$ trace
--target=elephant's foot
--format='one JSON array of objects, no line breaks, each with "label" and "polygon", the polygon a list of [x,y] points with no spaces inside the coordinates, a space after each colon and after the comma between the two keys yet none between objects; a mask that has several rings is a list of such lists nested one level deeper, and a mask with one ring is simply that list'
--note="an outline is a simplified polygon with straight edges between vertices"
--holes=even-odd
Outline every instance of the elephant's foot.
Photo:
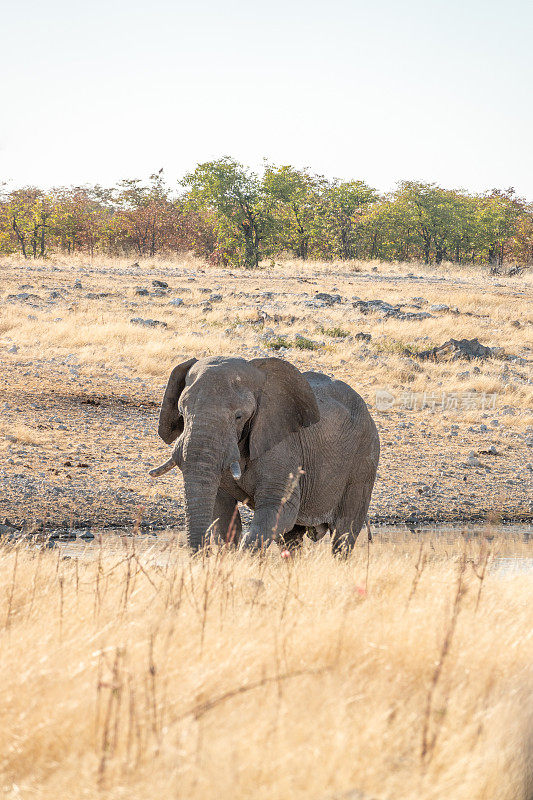
[{"label": "elephant's foot", "polygon": [[332,534],[332,541],[331,543],[333,555],[345,556],[349,555],[353,548],[359,534],[360,528],[355,528],[353,522],[342,524],[338,524]]},{"label": "elephant's foot", "polygon": [[301,547],[303,543],[303,538],[306,532],[306,526],[295,525],[291,530],[286,532],[283,536],[280,537],[279,544],[280,546],[285,548],[292,553],[297,552]]}]

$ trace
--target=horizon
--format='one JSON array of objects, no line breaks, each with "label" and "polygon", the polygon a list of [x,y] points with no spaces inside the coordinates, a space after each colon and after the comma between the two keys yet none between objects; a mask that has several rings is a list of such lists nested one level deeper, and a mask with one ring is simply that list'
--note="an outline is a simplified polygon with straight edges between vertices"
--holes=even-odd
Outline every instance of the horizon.
[{"label": "horizon", "polygon": [[266,12],[262,7],[204,0],[193,8],[157,0],[148,8],[139,0],[99,1],[74,9],[64,0],[53,0],[45,7],[33,0],[25,0],[4,10],[4,48],[0,58],[4,76],[13,72],[13,80],[4,80],[4,114],[0,124],[0,180],[8,180],[9,188],[110,185],[127,178],[150,175],[163,165],[170,186],[196,165],[228,154],[258,172],[263,159],[343,180],[360,178],[382,193],[391,192],[400,180],[418,180],[472,193],[514,187],[519,197],[533,198],[533,174],[529,138],[533,109],[523,99],[529,95],[533,63],[528,37],[533,21],[533,9],[515,0],[504,8],[494,1],[473,0],[466,9],[460,2],[410,0],[400,8],[393,0],[380,0],[370,8],[360,1],[336,0],[326,8],[315,0],[287,5],[275,0]]}]

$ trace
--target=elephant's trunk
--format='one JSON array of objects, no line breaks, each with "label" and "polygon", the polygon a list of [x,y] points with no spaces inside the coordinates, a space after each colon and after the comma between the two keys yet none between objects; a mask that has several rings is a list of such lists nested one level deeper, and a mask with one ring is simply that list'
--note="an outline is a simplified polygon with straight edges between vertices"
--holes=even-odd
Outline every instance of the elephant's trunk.
[{"label": "elephant's trunk", "polygon": [[184,469],[184,481],[188,544],[195,552],[207,543],[206,534],[213,521],[213,514],[216,496],[220,480],[220,473],[203,471],[199,465],[190,469]]},{"label": "elephant's trunk", "polygon": [[184,442],[182,468],[184,480],[188,541],[190,547],[194,550],[201,548],[206,542],[206,534],[213,521],[215,501],[220,483],[222,470],[235,463],[239,456],[237,442],[221,441],[219,437],[195,431],[194,426]]}]

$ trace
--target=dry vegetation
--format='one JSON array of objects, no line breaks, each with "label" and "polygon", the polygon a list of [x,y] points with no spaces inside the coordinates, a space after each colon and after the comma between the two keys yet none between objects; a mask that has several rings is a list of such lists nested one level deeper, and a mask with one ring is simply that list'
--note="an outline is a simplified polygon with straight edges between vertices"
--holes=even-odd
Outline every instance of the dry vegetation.
[{"label": "dry vegetation", "polygon": [[531,576],[502,574],[492,568],[497,554],[531,555],[531,545],[508,536],[491,542],[444,539],[421,545],[414,538],[359,547],[347,561],[333,560],[326,545],[305,548],[303,554],[288,562],[272,552],[262,559],[223,550],[192,559],[170,537],[163,546],[135,550],[132,540],[101,544],[78,553],[14,547],[0,552],[2,667],[0,690],[0,790],[4,798],[227,798],[324,798],[427,798],[447,800],[530,800],[532,740],[531,667],[533,660]]}]

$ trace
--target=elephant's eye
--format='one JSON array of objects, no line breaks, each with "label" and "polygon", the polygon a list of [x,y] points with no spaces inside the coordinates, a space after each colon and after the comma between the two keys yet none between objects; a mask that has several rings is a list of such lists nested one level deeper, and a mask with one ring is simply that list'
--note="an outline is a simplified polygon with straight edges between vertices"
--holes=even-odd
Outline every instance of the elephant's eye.
[{"label": "elephant's eye", "polygon": [[235,418],[236,420],[240,420],[242,417],[242,412],[238,411],[235,414]]}]

